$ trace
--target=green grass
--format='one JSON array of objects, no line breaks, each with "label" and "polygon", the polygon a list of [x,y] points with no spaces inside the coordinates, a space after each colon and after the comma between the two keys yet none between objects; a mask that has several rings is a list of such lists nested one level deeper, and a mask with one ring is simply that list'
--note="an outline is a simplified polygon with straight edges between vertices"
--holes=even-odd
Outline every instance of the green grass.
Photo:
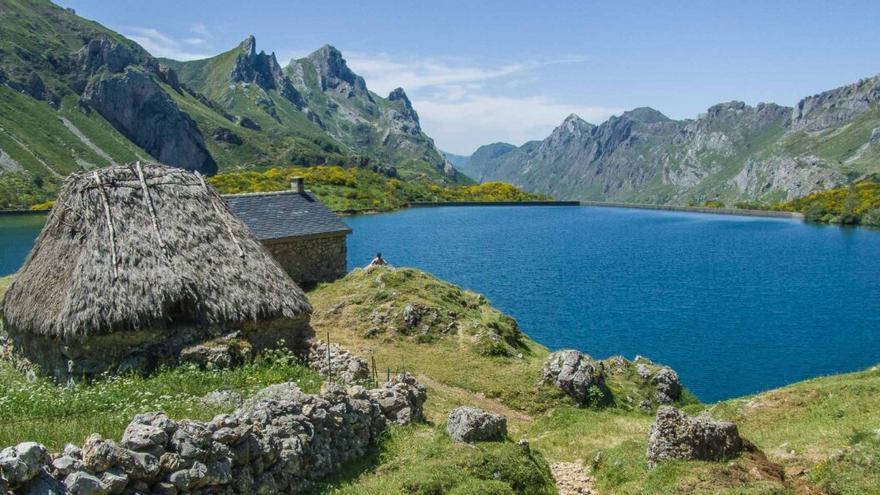
[{"label": "green grass", "polygon": [[[635,406],[653,393],[652,387],[638,378],[633,365],[610,358],[603,360],[613,401],[599,407],[578,407],[555,388],[538,384],[541,366],[549,351],[519,332],[510,319],[492,307],[486,299],[413,269],[356,270],[341,281],[320,285],[308,294],[315,308],[312,323],[316,332],[368,359],[378,370],[413,371],[428,386],[427,423],[390,429],[382,442],[366,457],[349,465],[315,491],[324,494],[554,493],[546,463],[555,461],[584,462],[601,494],[786,494],[815,493],[848,495],[880,492],[880,411],[875,404],[880,392],[880,368],[811,380],[749,397],[703,406],[687,392],[676,406],[692,414],[706,410],[715,417],[736,422],[741,434],[759,449],[722,462],[667,462],[650,471],[646,465],[647,436],[654,417]],[[209,391],[224,387],[249,393],[268,384],[293,379],[311,393],[319,386],[319,377],[286,359],[274,359],[230,371],[202,371],[191,368],[167,369],[149,378],[123,377],[70,388],[28,381],[7,366],[0,369],[0,446],[28,439],[41,441],[56,449],[66,442],[80,442],[91,431],[117,437],[135,412],[163,409],[174,417],[210,418],[216,412],[195,408],[195,400]],[[448,412],[459,405],[472,405],[507,416],[509,439],[468,446],[452,443],[443,432]],[[401,310],[407,305],[436,309],[437,317],[413,329],[402,329]],[[487,330],[506,336],[506,353],[487,355],[476,337]],[[515,445],[518,439],[527,439],[532,447],[527,453]],[[0,277],[0,294],[12,279]],[[445,331],[450,320],[457,324]]]},{"label": "green grass", "polygon": [[756,444],[773,460],[787,467],[808,469],[813,480],[833,494],[880,493],[880,410],[875,405],[880,392],[880,368],[875,367],[865,371],[813,379],[754,396],[724,402],[712,407],[713,414],[735,421],[744,435]]},{"label": "green grass", "polygon": [[248,365],[228,370],[201,370],[194,367],[183,367],[163,370],[149,377],[133,376],[107,378],[91,383],[65,387],[46,380],[30,381],[6,363],[0,361],[0,445],[10,445],[25,441],[35,441],[45,444],[52,450],[59,450],[67,443],[81,444],[90,433],[96,432],[110,438],[119,438],[134,415],[145,411],[164,411],[174,418],[185,418],[208,420],[218,413],[226,411],[201,407],[196,401],[209,392],[220,389],[236,390],[243,395],[248,395],[270,384],[294,380],[305,392],[314,393],[320,388],[321,377],[287,356],[278,354]]},{"label": "green grass", "polygon": [[392,429],[373,455],[345,471],[315,492],[336,495],[435,494],[483,495],[502,494],[540,495],[557,493],[547,463],[541,454],[535,451],[525,452],[512,441],[481,442],[471,446],[452,442],[445,433],[443,425],[432,426],[423,424]]},{"label": "green grass", "polygon": [[383,211],[396,210],[416,201],[439,201],[444,202],[467,201],[525,201],[550,199],[546,196],[527,193],[506,183],[492,182],[474,185],[442,186],[427,180],[407,181],[393,178],[365,169],[334,166],[298,167],[273,168],[263,171],[244,171],[224,172],[210,178],[210,182],[223,194],[230,194],[289,190],[291,177],[300,176],[305,178],[307,188],[316,194],[321,201],[334,211],[343,212]]}]

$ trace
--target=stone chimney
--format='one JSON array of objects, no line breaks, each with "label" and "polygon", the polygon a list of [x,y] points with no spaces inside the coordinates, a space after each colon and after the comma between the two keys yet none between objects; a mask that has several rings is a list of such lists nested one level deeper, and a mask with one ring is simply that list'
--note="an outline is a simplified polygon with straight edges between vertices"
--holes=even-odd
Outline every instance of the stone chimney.
[{"label": "stone chimney", "polygon": [[301,194],[305,192],[304,187],[304,177],[293,177],[291,180],[291,190],[296,193]]}]

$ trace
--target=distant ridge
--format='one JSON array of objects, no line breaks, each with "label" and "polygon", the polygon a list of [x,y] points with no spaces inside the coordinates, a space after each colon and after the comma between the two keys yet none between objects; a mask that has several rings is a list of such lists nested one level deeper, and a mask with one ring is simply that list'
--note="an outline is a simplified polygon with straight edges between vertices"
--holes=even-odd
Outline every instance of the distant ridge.
[{"label": "distant ridge", "polygon": [[478,181],[504,180],[530,191],[568,199],[688,205],[715,199],[733,207],[736,202],[774,202],[837,186],[880,171],[880,75],[800,100],[794,108],[764,103],[753,107],[737,101],[715,105],[695,119],[675,121],[648,106],[634,109],[594,126],[571,114],[545,140],[530,142],[518,147],[501,142],[481,147],[463,161],[462,171]]}]

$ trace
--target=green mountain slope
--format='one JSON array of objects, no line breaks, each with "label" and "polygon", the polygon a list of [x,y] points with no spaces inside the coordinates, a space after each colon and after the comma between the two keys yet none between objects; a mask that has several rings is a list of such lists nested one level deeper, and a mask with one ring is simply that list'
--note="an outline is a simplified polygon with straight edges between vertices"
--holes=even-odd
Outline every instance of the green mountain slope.
[{"label": "green mountain slope", "polygon": [[693,120],[673,120],[650,108],[633,109],[596,126],[586,123],[575,115],[570,116],[544,140],[527,143],[520,147],[499,143],[480,147],[467,162],[466,168],[475,179],[509,181],[528,190],[561,198],[655,203],[686,204],[715,200],[731,205],[739,201],[776,202],[848,183],[880,170],[880,75],[803,99],[793,108],[771,104],[747,105],[739,101],[715,105]]},{"label": "green mountain slope", "polygon": [[[363,110],[353,122],[346,120],[353,111],[312,84],[297,88],[272,55],[256,52],[253,36],[234,49],[210,59],[185,63],[156,59],[131,40],[45,0],[0,0],[0,209],[25,208],[51,198],[65,174],[133,160],[154,160],[212,175],[219,169],[265,168],[281,165],[334,165],[367,167],[391,176],[449,183],[468,182],[444,159],[418,125],[418,117],[402,90],[387,100],[365,91],[363,102],[348,102]],[[335,50],[329,54],[338,58],[333,67],[344,67],[344,62]]]},{"label": "green mountain slope", "polygon": [[[328,45],[282,69],[273,53],[257,52],[255,38],[251,36],[234,49],[208,59],[184,62],[163,59],[162,63],[174,69],[183,84],[205,96],[240,124],[263,133],[272,143],[287,142],[289,146],[287,161],[296,164],[348,164],[407,179],[419,178],[452,183],[465,181],[434,146],[433,141],[421,131],[418,116],[402,89],[397,89],[385,99],[369,91],[364,80],[351,71],[339,51]],[[256,145],[263,148],[269,144],[256,139]]]}]

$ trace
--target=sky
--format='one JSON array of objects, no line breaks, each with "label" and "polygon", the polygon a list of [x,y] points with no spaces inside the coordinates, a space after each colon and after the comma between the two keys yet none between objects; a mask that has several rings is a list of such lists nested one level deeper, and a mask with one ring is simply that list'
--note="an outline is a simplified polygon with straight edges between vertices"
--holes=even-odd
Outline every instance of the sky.
[{"label": "sky", "polygon": [[672,1],[410,1],[152,0],[148,1],[62,0],[58,2],[137,41],[153,55],[185,60],[209,57],[233,48],[250,34],[256,35],[257,49],[275,53],[282,65],[329,43],[341,50],[350,67],[365,78],[370,89],[384,96],[397,86],[404,87],[420,116],[423,129],[445,151],[468,155],[481,145],[501,141],[519,145],[528,140],[543,139],[571,112],[595,124],[627,109],[648,105],[675,119],[694,118],[714,104],[734,100],[794,105],[801,98],[880,73],[880,38],[877,34],[880,6],[878,0]]}]

